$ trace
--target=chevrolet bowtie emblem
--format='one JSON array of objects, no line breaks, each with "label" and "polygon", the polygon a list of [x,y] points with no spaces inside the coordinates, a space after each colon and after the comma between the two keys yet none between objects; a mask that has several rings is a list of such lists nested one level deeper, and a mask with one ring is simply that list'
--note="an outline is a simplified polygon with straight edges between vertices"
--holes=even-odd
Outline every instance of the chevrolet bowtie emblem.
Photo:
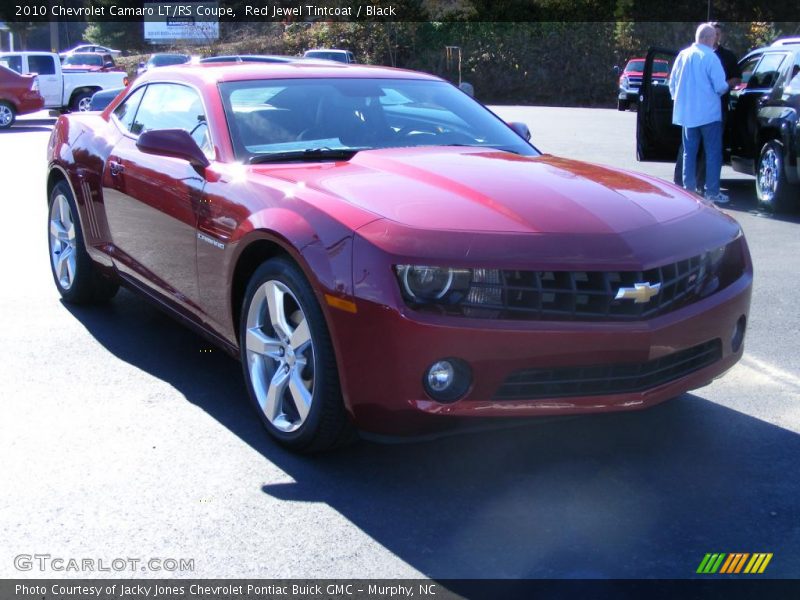
[{"label": "chevrolet bowtie emblem", "polygon": [[646,283],[635,283],[633,287],[623,287],[619,289],[614,300],[629,299],[633,299],[635,303],[646,303],[659,293],[661,285],[660,283],[654,284]]}]

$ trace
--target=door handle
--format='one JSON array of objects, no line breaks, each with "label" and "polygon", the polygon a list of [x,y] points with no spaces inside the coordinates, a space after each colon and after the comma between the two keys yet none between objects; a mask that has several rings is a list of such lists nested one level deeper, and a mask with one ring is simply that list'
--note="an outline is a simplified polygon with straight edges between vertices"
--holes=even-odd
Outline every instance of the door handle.
[{"label": "door handle", "polygon": [[121,163],[111,160],[109,163],[109,168],[111,176],[116,176],[120,174],[124,171],[124,167]]}]

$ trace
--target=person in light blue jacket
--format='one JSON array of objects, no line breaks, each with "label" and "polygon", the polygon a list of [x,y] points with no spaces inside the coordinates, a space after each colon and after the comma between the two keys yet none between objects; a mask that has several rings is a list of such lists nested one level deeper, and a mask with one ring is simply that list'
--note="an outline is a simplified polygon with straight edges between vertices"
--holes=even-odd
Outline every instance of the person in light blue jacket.
[{"label": "person in light blue jacket", "polygon": [[680,52],[673,66],[669,80],[669,87],[673,102],[673,123],[682,127],[683,147],[683,187],[694,192],[696,188],[696,161],[701,139],[705,149],[706,159],[705,199],[722,205],[730,200],[720,190],[720,177],[722,162],[722,115],[720,97],[730,89],[721,63],[713,49],[717,33],[712,25],[705,23],[697,28],[694,44]]}]

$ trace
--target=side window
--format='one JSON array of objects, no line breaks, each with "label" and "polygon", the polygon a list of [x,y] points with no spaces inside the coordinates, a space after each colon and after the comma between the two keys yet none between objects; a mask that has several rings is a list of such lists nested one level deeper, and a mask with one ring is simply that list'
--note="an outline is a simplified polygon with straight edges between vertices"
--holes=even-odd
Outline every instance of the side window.
[{"label": "side window", "polygon": [[0,57],[0,64],[18,73],[22,74],[22,57],[13,55],[11,56],[6,56]]},{"label": "side window", "polygon": [[28,58],[28,67],[30,73],[36,73],[40,75],[50,75],[56,73],[55,68],[54,60],[52,56],[42,55],[30,55]]},{"label": "side window", "polygon": [[740,67],[742,72],[742,82],[747,85],[761,57],[760,55],[749,59],[743,63],[742,63]]},{"label": "side window", "polygon": [[788,78],[792,87],[800,87],[800,78],[798,78],[798,74],[800,74],[800,53],[795,55],[795,60],[793,65],[792,70]]},{"label": "side window", "polygon": [[135,114],[145,90],[145,85],[135,91],[114,110],[113,114],[125,130],[131,131]]},{"label": "side window", "polygon": [[188,132],[208,156],[213,156],[213,149],[201,99],[198,93],[193,89],[184,85],[163,83],[149,85],[140,104],[133,123],[130,128],[131,132],[137,135],[145,131],[157,129],[182,129]]},{"label": "side window", "polygon": [[781,73],[780,68],[786,57],[786,54],[765,54],[755,71],[748,82],[748,88],[753,89],[772,88],[775,84]]}]

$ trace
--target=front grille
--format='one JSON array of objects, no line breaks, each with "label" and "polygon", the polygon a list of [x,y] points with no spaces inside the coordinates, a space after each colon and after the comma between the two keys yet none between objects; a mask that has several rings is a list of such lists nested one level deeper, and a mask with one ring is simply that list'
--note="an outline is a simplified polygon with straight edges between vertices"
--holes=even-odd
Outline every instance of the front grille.
[{"label": "front grille", "polygon": [[[488,318],[558,320],[604,320],[619,321],[648,319],[682,307],[725,287],[741,275],[743,268],[739,243],[735,242],[714,253],[707,253],[645,271],[534,271],[504,270],[494,271],[498,276],[472,279],[470,293],[455,307],[465,316]],[[615,299],[620,288],[634,288],[636,283],[660,284],[660,291],[647,302],[636,302],[631,299]]]},{"label": "front grille", "polygon": [[510,375],[496,392],[494,399],[503,401],[618,394],[639,392],[671,382],[710,365],[722,358],[721,340],[716,339],[700,345],[647,362],[640,363],[575,367],[563,367],[520,370]]}]

